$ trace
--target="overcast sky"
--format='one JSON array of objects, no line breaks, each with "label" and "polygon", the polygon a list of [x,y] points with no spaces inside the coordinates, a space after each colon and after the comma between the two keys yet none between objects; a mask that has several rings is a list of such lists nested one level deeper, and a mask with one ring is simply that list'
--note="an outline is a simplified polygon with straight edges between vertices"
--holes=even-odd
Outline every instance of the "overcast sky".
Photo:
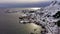
[{"label": "overcast sky", "polygon": [[0,3],[32,3],[36,2],[47,1],[51,1],[49,0],[0,0]]},{"label": "overcast sky", "polygon": [[[45,6],[51,4],[49,2],[45,3],[47,1],[54,1],[52,0],[0,0],[0,7],[36,7]],[[43,2],[43,3],[40,2],[44,1]]]},{"label": "overcast sky", "polygon": [[0,3],[32,3],[36,2],[47,1],[54,1],[52,0],[0,0]]}]

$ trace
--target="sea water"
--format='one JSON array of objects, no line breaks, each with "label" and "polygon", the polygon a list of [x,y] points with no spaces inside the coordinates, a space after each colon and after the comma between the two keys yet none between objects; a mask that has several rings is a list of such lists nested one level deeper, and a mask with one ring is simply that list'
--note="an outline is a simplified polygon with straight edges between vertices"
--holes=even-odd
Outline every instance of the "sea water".
[{"label": "sea water", "polygon": [[[0,34],[32,34],[32,33],[36,34],[40,34],[42,28],[40,28],[42,27],[32,23],[30,24],[20,24],[19,21],[20,14],[23,14],[21,13],[20,12],[21,8],[15,8],[17,9],[13,8],[14,9],[8,8],[9,9],[3,8],[5,9],[0,9]],[[17,10],[17,12],[13,12],[10,10]],[[6,12],[8,9],[10,12],[11,13]],[[23,7],[22,11],[24,9]],[[34,31],[35,28],[36,31]],[[30,8],[29,7],[29,9],[30,9]],[[18,10],[19,10],[19,11],[18,12]]]}]

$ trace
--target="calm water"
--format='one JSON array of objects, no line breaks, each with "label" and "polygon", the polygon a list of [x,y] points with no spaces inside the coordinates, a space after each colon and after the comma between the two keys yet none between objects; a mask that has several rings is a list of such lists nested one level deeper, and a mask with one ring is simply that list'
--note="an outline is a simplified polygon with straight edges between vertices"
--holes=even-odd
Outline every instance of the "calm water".
[{"label": "calm water", "polygon": [[[5,13],[1,8],[0,11],[0,34],[31,34],[29,33],[34,32],[34,33],[37,34],[35,33],[40,34],[41,28],[41,27],[36,25],[32,23],[30,24],[26,24],[24,25],[19,23],[19,17],[21,13],[17,12],[19,13]],[[35,32],[34,31],[34,29],[37,29]]]}]

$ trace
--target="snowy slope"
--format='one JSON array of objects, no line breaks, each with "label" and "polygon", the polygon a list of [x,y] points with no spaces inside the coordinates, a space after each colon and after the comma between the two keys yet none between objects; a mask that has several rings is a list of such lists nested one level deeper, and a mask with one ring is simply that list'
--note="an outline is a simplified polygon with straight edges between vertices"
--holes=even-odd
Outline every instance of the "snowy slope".
[{"label": "snowy slope", "polygon": [[[21,19],[20,19],[20,23],[27,24],[25,23],[25,20],[29,20],[29,22],[37,24],[38,25],[44,26],[46,28],[46,31],[48,31],[48,32],[45,32],[43,31],[43,33],[45,33],[45,34],[58,34],[58,27],[57,24],[54,23],[60,20],[60,14],[57,15],[57,16],[53,17],[53,15],[55,15],[56,13],[60,13],[60,5],[59,2],[55,0],[55,1],[52,1],[52,2],[50,6],[47,6],[47,7],[43,8],[40,9],[40,10],[37,10],[37,11],[30,11],[30,12],[25,12],[25,13],[23,12],[26,16],[22,16],[25,17],[26,19],[23,19],[21,23]],[[28,19],[27,17],[29,17]],[[26,21],[28,23],[28,21]],[[42,9],[42,11],[41,10]],[[21,17],[20,18],[21,18]],[[58,17],[58,18],[57,18]]]}]

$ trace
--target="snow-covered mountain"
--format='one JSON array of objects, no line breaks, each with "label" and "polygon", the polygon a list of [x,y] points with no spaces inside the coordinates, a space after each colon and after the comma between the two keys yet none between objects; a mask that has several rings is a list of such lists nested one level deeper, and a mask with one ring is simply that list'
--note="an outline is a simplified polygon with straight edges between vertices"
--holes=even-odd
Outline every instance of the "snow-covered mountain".
[{"label": "snow-covered mountain", "polygon": [[[25,12],[25,13],[23,12],[24,13],[24,16],[22,15],[23,18],[19,17],[20,21],[19,21],[20,23],[25,24],[29,22],[29,23],[34,23],[38,25],[43,26],[45,27],[46,31],[43,31],[42,34],[60,34],[58,33],[58,28],[60,27],[58,26],[58,21],[60,21],[60,2],[59,2],[55,0],[51,2],[51,4],[49,6],[39,9],[35,11]],[[26,19],[24,19],[25,17]],[[42,11],[41,10],[42,10]],[[22,20],[21,19],[22,19]],[[46,32],[47,31],[47,32]]]}]

